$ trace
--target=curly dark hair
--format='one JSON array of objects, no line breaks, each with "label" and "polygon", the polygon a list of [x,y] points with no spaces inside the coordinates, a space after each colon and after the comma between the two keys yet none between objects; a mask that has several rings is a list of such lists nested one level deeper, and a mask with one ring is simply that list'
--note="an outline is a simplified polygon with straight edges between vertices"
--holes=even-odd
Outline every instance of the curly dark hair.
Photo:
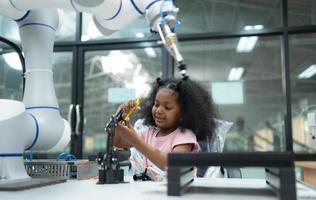
[{"label": "curly dark hair", "polygon": [[188,129],[194,132],[196,136],[198,141],[205,140],[208,138],[212,138],[214,132],[216,128],[216,124],[215,120],[217,113],[215,106],[207,90],[198,83],[188,78],[186,80],[178,79],[167,79],[163,80],[157,79],[157,82],[154,83],[151,91],[149,96],[143,101],[141,110],[141,114],[144,119],[144,125],[156,126],[152,114],[152,108],[154,104],[157,92],[162,88],[168,88],[174,90],[178,94],[181,110],[181,119],[178,126],[181,130]]}]

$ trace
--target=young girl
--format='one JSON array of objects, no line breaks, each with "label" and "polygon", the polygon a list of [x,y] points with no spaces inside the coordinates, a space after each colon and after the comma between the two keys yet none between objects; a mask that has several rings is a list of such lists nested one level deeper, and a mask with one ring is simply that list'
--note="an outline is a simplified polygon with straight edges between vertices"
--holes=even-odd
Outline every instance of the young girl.
[{"label": "young girl", "polygon": [[[148,98],[142,104],[141,112],[144,118],[144,124],[146,127],[137,134],[130,123],[119,123],[116,130],[114,145],[117,147],[124,148],[134,147],[146,157],[143,162],[144,167],[152,166],[156,166],[162,170],[166,170],[168,153],[197,152],[201,149],[196,141],[202,140],[206,140],[211,137],[215,130],[215,112],[212,101],[207,91],[195,81],[187,79],[170,79],[164,80],[158,79],[153,88]],[[135,101],[130,101],[121,106],[126,113],[135,106]]]}]

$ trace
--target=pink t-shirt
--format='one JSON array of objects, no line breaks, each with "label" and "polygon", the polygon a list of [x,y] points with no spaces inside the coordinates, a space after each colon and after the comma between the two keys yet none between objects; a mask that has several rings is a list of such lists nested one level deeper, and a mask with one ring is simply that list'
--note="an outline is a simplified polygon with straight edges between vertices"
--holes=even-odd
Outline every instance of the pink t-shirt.
[{"label": "pink t-shirt", "polygon": [[[192,150],[192,152],[198,152],[200,151],[200,147],[198,143],[197,144],[197,139],[194,133],[190,130],[186,129],[182,132],[179,128],[174,131],[171,133],[165,136],[161,136],[157,137],[157,133],[159,132],[159,128],[149,127],[148,128],[142,129],[140,132],[141,138],[148,144],[161,151],[162,152],[169,153],[173,152],[174,147],[181,144],[193,144],[194,146]],[[146,159],[144,164],[148,166],[154,165],[150,160]]]}]

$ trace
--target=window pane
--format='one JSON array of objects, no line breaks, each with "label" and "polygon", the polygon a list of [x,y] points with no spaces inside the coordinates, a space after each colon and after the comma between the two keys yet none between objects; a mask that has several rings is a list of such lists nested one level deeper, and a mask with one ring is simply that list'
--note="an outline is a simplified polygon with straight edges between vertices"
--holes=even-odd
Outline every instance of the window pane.
[{"label": "window pane", "polygon": [[[55,34],[55,40],[58,41],[70,41],[75,39],[76,19],[76,12],[66,11],[62,10],[58,12],[60,16],[59,26]],[[0,35],[4,37],[17,43],[19,43],[20,39],[18,27],[17,23],[9,18],[8,17],[0,16]]]},{"label": "window pane", "polygon": [[54,84],[57,97],[61,114],[63,118],[67,120],[68,116],[68,112],[69,106],[71,103],[71,95],[72,85],[71,87],[72,79],[72,64],[73,60],[72,59],[73,55],[72,52],[54,52],[53,57],[53,68]]},{"label": "window pane", "polygon": [[316,7],[316,0],[303,0],[305,1],[299,0],[288,0],[288,22],[290,26],[294,26],[311,25],[315,25],[316,23],[316,15],[315,11]]},{"label": "window pane", "polygon": [[150,88],[150,84],[159,76],[161,75],[161,48],[151,48],[152,53],[150,58],[144,49],[105,51],[90,51],[85,54],[85,65],[84,102],[84,123],[84,145],[83,149],[84,155],[94,154],[100,151],[104,151],[106,147],[106,135],[104,128],[111,115],[115,112],[120,104],[128,100],[143,96],[146,96]]},{"label": "window pane", "polygon": [[18,58],[17,54],[14,52],[6,54],[4,54],[0,55],[0,98],[7,99],[12,99],[20,101],[22,100],[22,72],[21,65]]},{"label": "window pane", "polygon": [[197,1],[187,0],[177,0],[175,4],[180,9],[178,17],[182,25],[177,30],[178,33],[200,33],[209,32],[242,30],[246,25],[263,25],[263,27],[268,28],[277,27],[281,25],[281,11],[280,0],[241,0],[237,1],[229,0],[201,0]]},{"label": "window pane", "polygon": [[[253,49],[243,53],[237,52],[237,48],[240,38],[205,41],[183,42],[181,44],[184,59],[188,67],[188,74],[192,79],[200,81],[212,94],[213,99],[217,104],[220,117],[218,118],[235,123],[226,136],[225,147],[224,151],[277,151],[284,150],[284,123],[283,119],[285,106],[285,98],[282,91],[281,60],[280,50],[281,42],[280,37],[259,37]],[[238,69],[242,69],[241,76],[237,73]],[[180,73],[176,70],[175,74],[179,77]]]},{"label": "window pane", "polygon": [[1,36],[6,38],[14,42],[16,42],[20,41],[19,33],[18,28],[18,26],[15,21],[11,20],[10,18],[6,17],[0,15],[0,34]]},{"label": "window pane", "polygon": [[[316,140],[312,136],[312,131],[316,132],[316,124],[312,128],[312,123],[308,123],[314,120],[315,123],[316,117],[316,95],[315,91],[316,85],[316,60],[315,56],[316,50],[316,41],[315,43],[316,34],[315,33],[311,34],[294,35],[290,36],[290,53],[291,75],[292,99],[292,122],[293,134],[294,150],[299,153],[316,153]],[[309,115],[311,120],[307,120]]]},{"label": "window pane", "polygon": [[143,16],[141,18],[137,19],[133,22],[122,29],[114,33],[109,36],[104,36],[98,29],[95,25],[91,14],[83,13],[82,22],[82,35],[81,39],[82,41],[93,40],[97,40],[109,38],[113,39],[124,38],[146,37],[147,37],[151,35],[149,24]]},{"label": "window pane", "polygon": [[55,40],[58,41],[71,41],[75,40],[76,22],[76,12],[67,10],[68,11],[60,10],[59,8],[58,12],[60,16],[60,20],[59,23],[60,23],[55,35]]}]

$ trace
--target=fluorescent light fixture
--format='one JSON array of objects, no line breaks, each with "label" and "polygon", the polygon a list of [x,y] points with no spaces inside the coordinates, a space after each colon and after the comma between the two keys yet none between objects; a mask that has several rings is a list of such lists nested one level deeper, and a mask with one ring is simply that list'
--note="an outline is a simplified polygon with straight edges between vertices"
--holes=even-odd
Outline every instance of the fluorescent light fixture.
[{"label": "fluorescent light fixture", "polygon": [[256,42],[257,42],[258,38],[257,36],[252,36],[250,37],[241,37],[238,44],[237,48],[237,52],[242,53],[244,53],[251,52],[255,46]]},{"label": "fluorescent light fixture", "polygon": [[246,31],[251,30],[253,29],[253,26],[250,26],[248,25],[244,27],[244,30],[248,30]]},{"label": "fluorescent light fixture", "polygon": [[[240,53],[244,53],[251,52],[255,46],[256,42],[257,42],[258,38],[257,36],[252,36],[248,37],[241,37],[238,43],[236,51]],[[259,25],[249,26],[249,25],[244,27],[244,30],[248,31],[251,30],[259,30],[263,29],[263,25]]]},{"label": "fluorescent light fixture", "polygon": [[264,26],[262,25],[254,25],[250,26],[252,25],[248,25],[244,27],[244,30],[248,30],[246,31],[251,30],[259,30],[264,28]]},{"label": "fluorescent light fixture", "polygon": [[256,30],[260,30],[264,28],[264,26],[262,25],[255,25],[252,27]]},{"label": "fluorescent light fixture", "polygon": [[140,32],[138,33],[137,34],[136,32],[135,37],[140,38],[144,38],[145,37],[144,33]]},{"label": "fluorescent light fixture", "polygon": [[229,81],[236,81],[240,80],[243,74],[244,70],[244,68],[242,67],[235,67],[231,68],[228,78]]},{"label": "fluorescent light fixture", "polygon": [[153,58],[157,57],[156,53],[152,47],[148,47],[144,49],[145,53],[150,57]]},{"label": "fluorescent light fixture", "polygon": [[314,75],[316,74],[316,65],[314,64],[310,66],[298,75],[298,78],[301,79],[306,79],[310,78]]},{"label": "fluorescent light fixture", "polygon": [[18,54],[14,52],[10,52],[12,53],[8,53],[1,55],[3,56],[6,63],[12,68],[16,70],[20,70],[21,72],[22,68],[22,67]]}]

